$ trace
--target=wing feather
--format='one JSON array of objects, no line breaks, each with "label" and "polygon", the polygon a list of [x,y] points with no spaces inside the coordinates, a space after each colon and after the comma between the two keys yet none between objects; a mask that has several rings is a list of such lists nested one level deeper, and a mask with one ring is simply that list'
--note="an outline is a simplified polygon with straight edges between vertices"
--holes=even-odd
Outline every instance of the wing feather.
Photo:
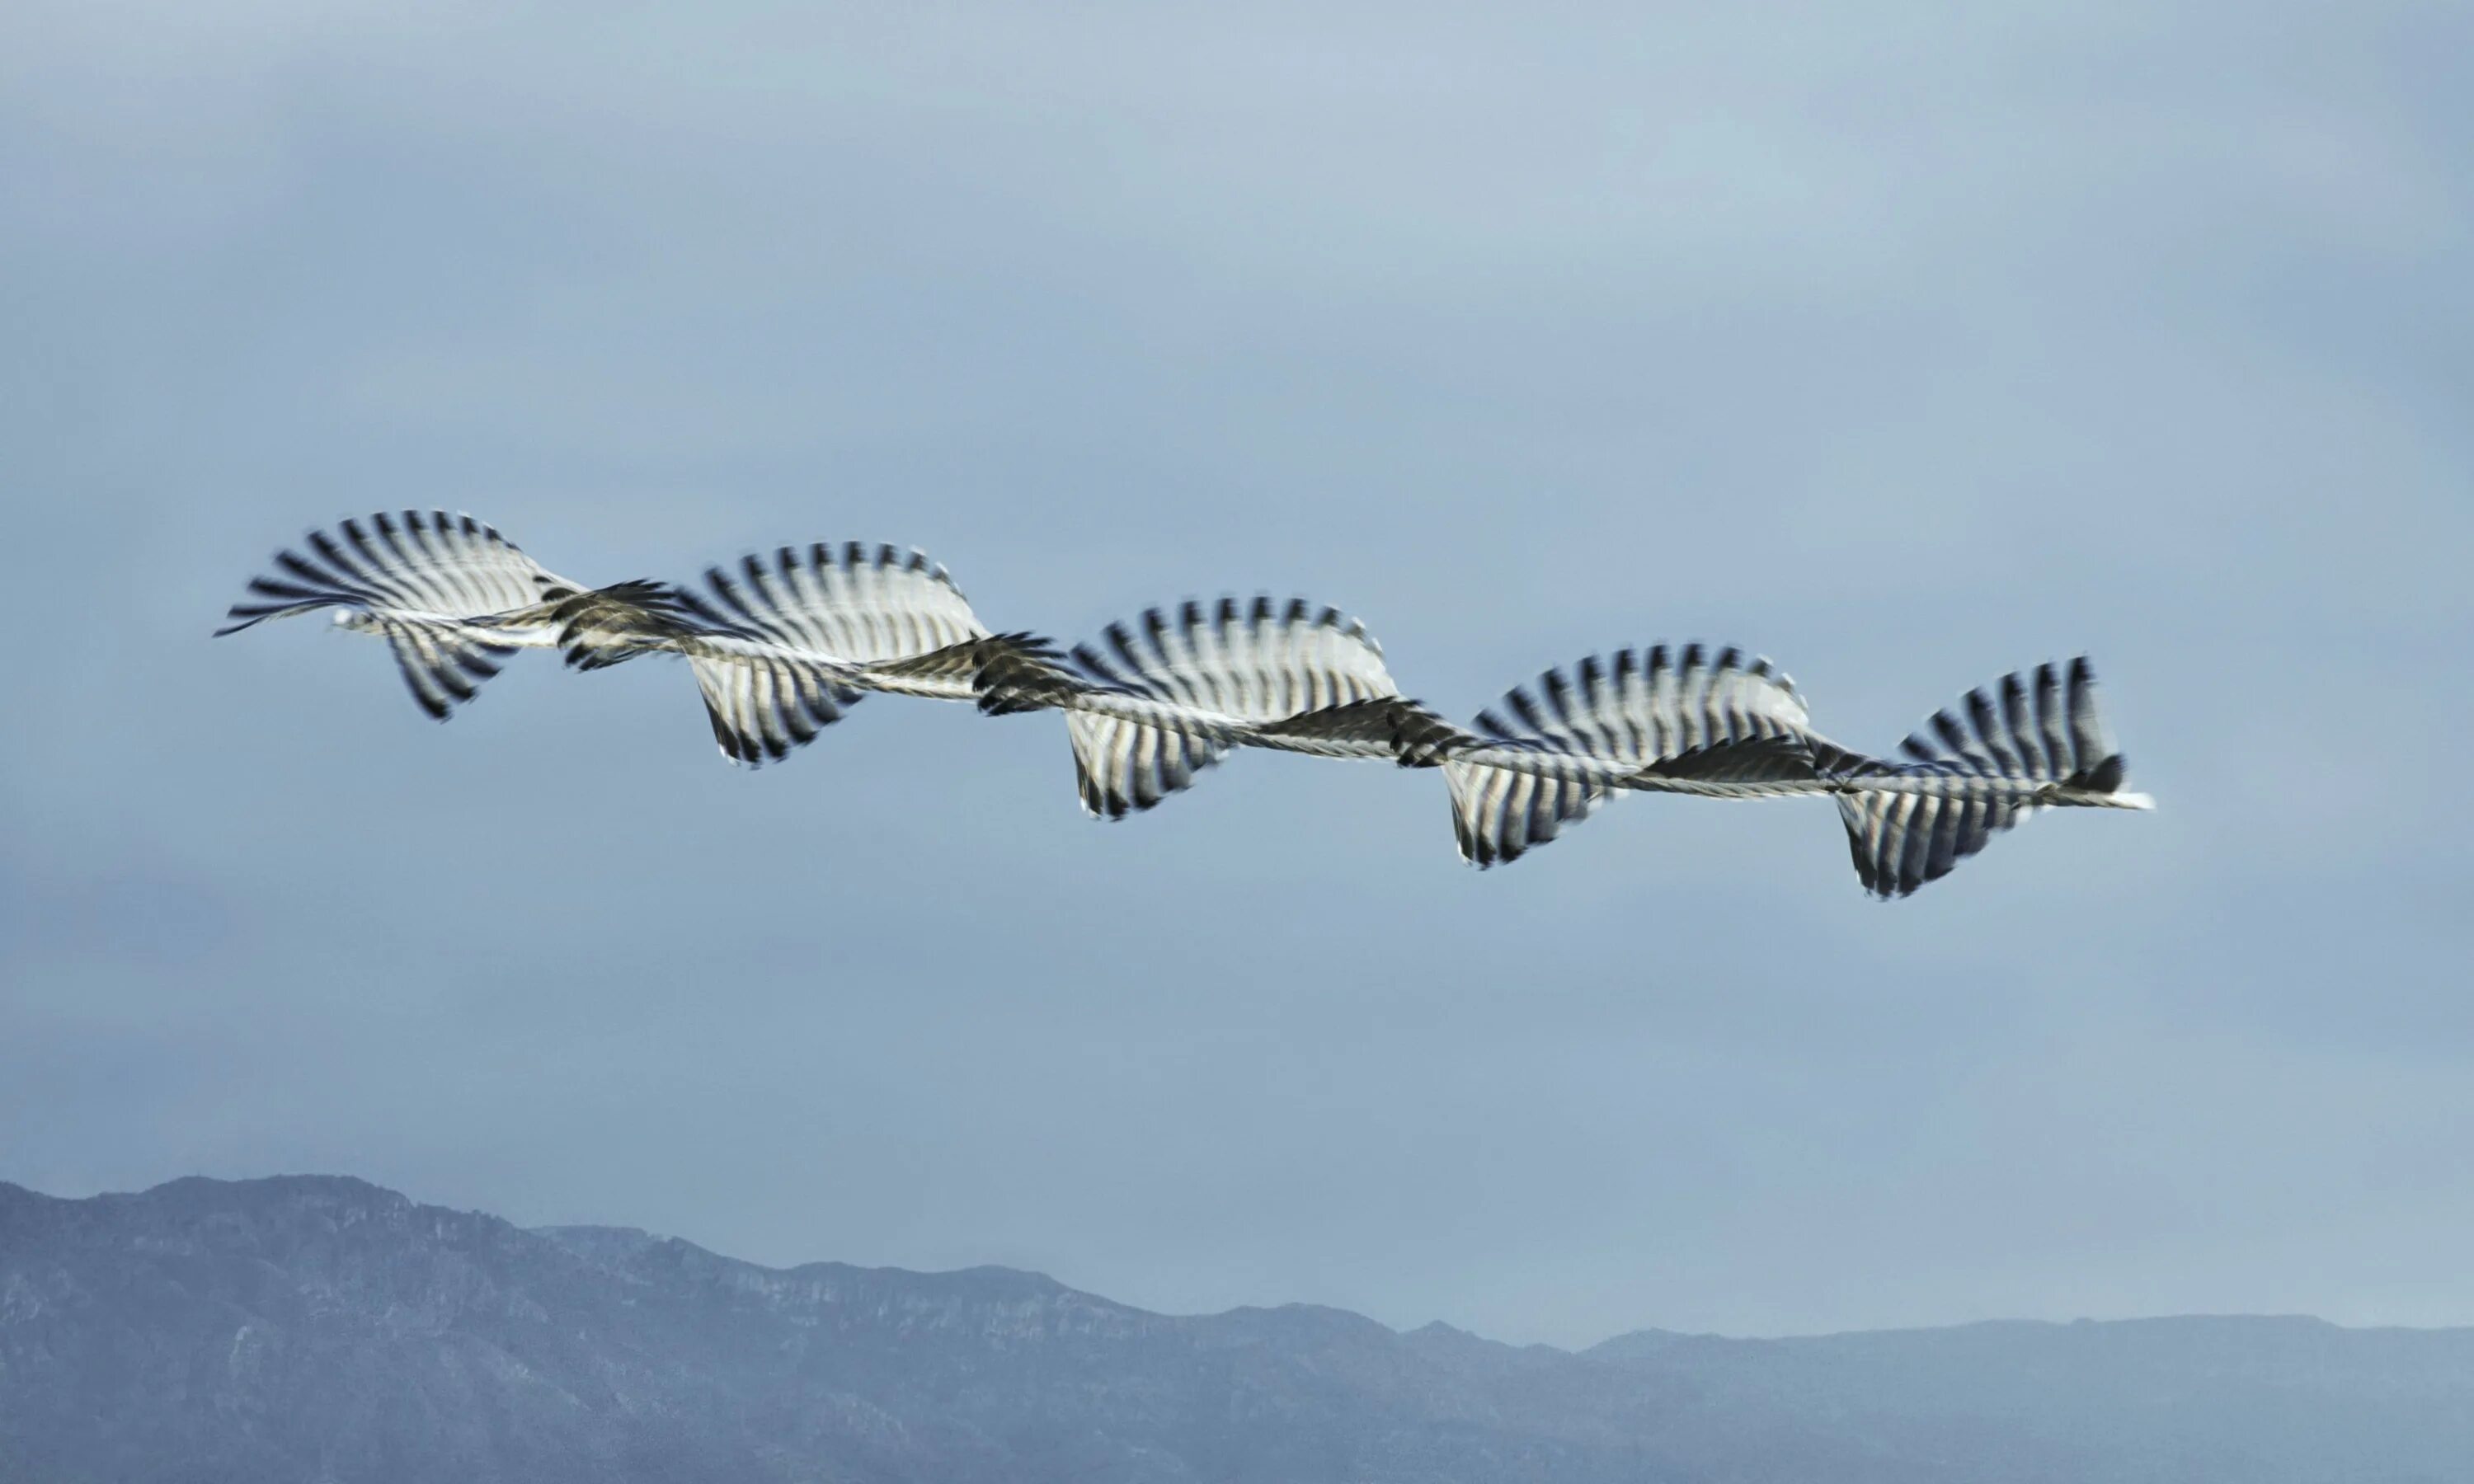
[{"label": "wing feather", "polygon": [[388,641],[410,694],[425,713],[442,721],[470,700],[515,649],[551,642],[544,606],[572,594],[574,586],[539,565],[496,529],[466,515],[407,510],[345,519],[332,531],[310,531],[300,548],[277,552],[271,573],[251,580],[246,597],[231,606],[218,637],[271,620],[330,609],[345,627],[378,634]]}]

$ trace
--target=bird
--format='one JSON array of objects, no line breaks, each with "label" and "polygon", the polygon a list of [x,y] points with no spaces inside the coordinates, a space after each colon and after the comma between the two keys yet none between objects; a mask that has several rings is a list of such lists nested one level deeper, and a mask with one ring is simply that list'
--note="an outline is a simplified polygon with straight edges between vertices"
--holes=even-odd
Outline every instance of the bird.
[{"label": "bird", "polygon": [[1510,863],[1591,813],[1616,790],[1748,800],[1825,793],[1836,801],[1861,886],[1877,898],[1909,896],[2033,814],[2050,807],[2152,808],[2148,797],[2121,789],[2125,764],[2101,722],[2091,662],[2049,663],[1972,692],[1903,744],[1905,761],[1881,761],[1818,733],[1793,680],[1770,660],[1734,646],[1654,645],[1547,671],[1460,730],[1399,691],[1365,624],[1331,608],[1261,596],[1152,608],[1061,657],[1043,643],[1001,635],[976,651],[967,688],[986,714],[1055,708],[1066,711],[1083,809],[1112,820],[1156,807],[1241,746],[1441,768],[1448,784],[1456,845],[1479,868]]},{"label": "bird", "polygon": [[716,745],[728,760],[752,768],[784,759],[873,691],[969,702],[978,699],[969,678],[993,645],[1037,649],[1045,642],[1029,634],[992,635],[946,568],[919,550],[854,540],[788,545],[706,569],[702,589],[654,580],[573,592],[549,610],[567,665],[595,671],[652,654],[685,657],[702,695]]},{"label": "bird", "polygon": [[1887,759],[1849,749],[1816,730],[1796,682],[1769,658],[1732,645],[1648,644],[1548,669],[1460,727],[1400,690],[1366,624],[1330,606],[1263,595],[1157,606],[1067,649],[1030,630],[991,632],[945,568],[916,549],[854,541],[785,545],[705,569],[701,587],[641,578],[594,588],[548,572],[492,526],[468,515],[408,511],[346,519],[278,554],[215,633],[229,635],[271,619],[330,609],[339,627],[386,638],[412,696],[427,715],[445,721],[522,648],[557,648],[570,668],[592,671],[664,653],[688,660],[721,754],[750,769],[788,758],[871,692],[971,703],[984,715],[1062,712],[1083,811],[1108,821],[1155,809],[1242,747],[1393,763],[1443,776],[1458,853],[1480,870],[1516,862],[1625,793],[1676,793],[1729,801],[1825,795],[1836,803],[1860,887],[1880,899],[1908,897],[2032,815],[2057,806],[2149,810],[2152,799],[2122,788],[2127,768],[2102,716],[2087,658],[2013,672],[1937,711]]},{"label": "bird", "polygon": [[1304,599],[1188,601],[1106,626],[1102,640],[1062,649],[1031,631],[993,634],[981,622],[943,567],[885,545],[811,543],[706,569],[702,588],[655,585],[576,593],[551,610],[570,665],[594,670],[657,652],[684,655],[695,670],[723,755],[747,765],[783,758],[816,736],[857,694],[875,690],[975,704],[985,715],[1063,712],[1081,808],[1096,818],[1122,821],[1185,790],[1240,745],[1333,756],[1394,757],[1390,730],[1366,726],[1349,708],[1399,695],[1364,623]]},{"label": "bird", "polygon": [[388,641],[412,699],[431,718],[445,722],[521,649],[557,647],[558,630],[549,613],[580,587],[542,567],[494,527],[468,515],[406,510],[341,520],[333,530],[309,531],[299,549],[279,550],[268,572],[250,581],[245,598],[231,606],[216,637],[232,634],[270,620],[331,610],[334,624],[351,632],[374,634]]},{"label": "bird", "polygon": [[1333,757],[1394,760],[1395,708],[1420,709],[1401,696],[1366,624],[1329,606],[1259,594],[1149,608],[1133,620],[1109,623],[1097,642],[1078,643],[1065,652],[1029,648],[996,651],[973,677],[982,712],[995,715],[1054,708],[1064,711],[1076,763],[1078,799],[1088,815],[1115,821],[1150,809],[1189,787],[1238,746]]},{"label": "bird", "polygon": [[1862,754],[1817,732],[1794,681],[1766,658],[1695,643],[1623,651],[1544,672],[1533,685],[1516,687],[1467,729],[1395,736],[1395,754],[1405,766],[1440,766],[1451,781],[1456,837],[1465,859],[1482,868],[1511,862],[1589,814],[1616,791],[1662,792],[1738,800],[1827,795],[1836,802],[1859,885],[1882,899],[1908,896],[1983,850],[1994,836],[2050,807],[2153,809],[2151,797],[2122,788],[2127,766],[2103,718],[2090,659],[2045,663],[1968,692],[1903,742],[1896,760]]}]

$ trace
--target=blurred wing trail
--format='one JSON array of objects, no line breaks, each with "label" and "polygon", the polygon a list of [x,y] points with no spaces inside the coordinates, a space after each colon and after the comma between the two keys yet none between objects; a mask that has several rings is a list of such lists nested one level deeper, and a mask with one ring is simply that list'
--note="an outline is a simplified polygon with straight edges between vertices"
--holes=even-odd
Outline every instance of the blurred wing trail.
[{"label": "blurred wing trail", "polygon": [[1262,597],[1155,608],[1067,651],[1030,632],[990,633],[944,567],[915,550],[853,542],[784,546],[706,570],[700,586],[639,580],[593,588],[555,576],[473,516],[406,511],[348,519],[278,555],[217,634],[326,608],[342,627],[385,637],[414,698],[430,716],[449,717],[520,648],[559,647],[574,669],[599,669],[655,653],[686,658],[723,754],[749,767],[788,757],[871,691],[971,702],[983,713],[1062,712],[1082,807],[1104,820],[1144,812],[1187,788],[1239,746],[1441,769],[1461,855],[1481,868],[1516,861],[1627,791],[1735,800],[1827,794],[1835,801],[1862,887],[1880,898],[1909,896],[2033,814],[2051,807],[2148,808],[2151,801],[2122,789],[2125,767],[2101,716],[2088,660],[2015,673],[1934,714],[1890,760],[1856,753],[1819,734],[1793,682],[1767,659],[1732,647],[1651,645],[1548,670],[1459,728],[1400,692],[1366,626],[1331,608]]}]

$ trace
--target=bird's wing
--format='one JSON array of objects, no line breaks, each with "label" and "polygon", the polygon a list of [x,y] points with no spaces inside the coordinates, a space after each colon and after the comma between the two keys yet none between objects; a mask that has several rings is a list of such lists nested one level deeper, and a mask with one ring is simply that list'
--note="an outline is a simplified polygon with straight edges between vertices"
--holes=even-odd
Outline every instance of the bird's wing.
[{"label": "bird's wing", "polygon": [[272,571],[250,582],[248,596],[231,607],[220,637],[264,621],[327,608],[358,611],[376,618],[438,623],[468,623],[512,614],[570,591],[574,586],[541,566],[494,528],[469,515],[405,511],[343,520],[333,531],[309,532],[301,550],[287,549],[275,555]]},{"label": "bird's wing", "polygon": [[1134,621],[1110,624],[1095,643],[1077,645],[1067,658],[1015,649],[980,670],[981,707],[993,713],[1064,706],[1077,765],[1078,793],[1087,811],[1110,819],[1148,809],[1190,785],[1232,747],[1242,743],[1342,756],[1392,756],[1392,726],[1379,717],[1349,713],[1349,707],[1398,697],[1376,644],[1360,623],[1298,598],[1282,605],[1260,595],[1248,604],[1232,598],[1151,609]]},{"label": "bird's wing", "polygon": [[2104,804],[2139,808],[2149,806],[2144,796],[2121,792],[2127,767],[2101,714],[2092,664],[2082,656],[2061,668],[2050,662],[1968,692],[1953,706],[1938,711],[1902,744],[1903,762],[1864,762],[1844,773],[1851,781],[1878,780],[1880,788],[1840,794],[1838,802],[1856,870],[1866,892],[1884,898],[1907,896],[1984,849],[1994,837],[2050,806]]},{"label": "bird's wing", "polygon": [[1810,717],[1791,680],[1765,658],[1731,647],[1711,651],[1695,642],[1671,650],[1665,644],[1586,658],[1572,666],[1546,670],[1532,685],[1516,687],[1475,719],[1470,730],[1483,739],[1565,752],[1634,769],[1672,762],[1715,749],[1807,735]]},{"label": "bird's wing", "polygon": [[909,659],[988,634],[946,569],[919,551],[854,542],[777,548],[771,555],[749,554],[734,566],[708,568],[702,591],[682,587],[677,593],[686,611],[723,632],[747,634],[823,658],[857,664]]},{"label": "bird's wing", "polygon": [[687,654],[723,755],[749,766],[783,758],[837,720],[869,689],[906,688],[906,681],[968,676],[968,653],[988,635],[946,569],[920,552],[883,545],[814,543],[744,556],[736,565],[709,567],[700,587],[640,581],[572,595],[553,610],[569,665],[598,669],[648,653]]},{"label": "bird's wing", "polygon": [[1811,778],[1807,710],[1790,679],[1766,659],[1728,646],[1713,653],[1698,643],[1625,650],[1547,671],[1478,715],[1467,730],[1419,746],[1408,761],[1443,763],[1451,796],[1455,837],[1464,858],[1483,868],[1515,860],[1596,811],[1619,781],[1637,787],[1752,796],[1775,778]]},{"label": "bird's wing", "polygon": [[246,596],[230,608],[220,637],[272,619],[332,609],[346,626],[379,634],[388,640],[412,696],[427,714],[442,720],[470,699],[515,648],[549,641],[542,606],[573,594],[575,586],[542,567],[493,527],[468,515],[406,511],[345,519],[332,530],[312,531],[299,548],[279,551],[268,572],[252,580]]},{"label": "bird's wing", "polygon": [[1212,605],[1191,600],[1175,609],[1152,608],[1131,623],[1110,624],[1098,643],[1076,646],[1073,656],[1097,681],[1176,706],[1253,722],[1273,722],[1347,703],[1399,694],[1376,644],[1360,621],[1345,618],[1338,610],[1293,599],[1283,605],[1260,595],[1248,604],[1226,596]]}]

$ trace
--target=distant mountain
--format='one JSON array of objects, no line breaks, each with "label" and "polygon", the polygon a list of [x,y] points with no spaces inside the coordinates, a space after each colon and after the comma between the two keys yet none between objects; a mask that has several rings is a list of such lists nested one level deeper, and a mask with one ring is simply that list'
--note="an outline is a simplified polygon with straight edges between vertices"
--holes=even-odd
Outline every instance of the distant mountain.
[{"label": "distant mountain", "polygon": [[184,1179],[140,1194],[61,1201],[0,1183],[0,1480],[515,1484],[1071,1481],[1795,1481],[2007,1484],[2011,1481],[2461,1481],[2474,1477],[2474,1331],[2346,1330],[2307,1319],[2180,1319],[2065,1326],[2014,1323],[1775,1342],[1639,1332],[1579,1353],[1500,1345],[1437,1324],[1403,1334],[1343,1311],[1300,1305],[1190,1318],[1150,1314],[1008,1269],[925,1274],[822,1263],[774,1271],[628,1229],[517,1229],[494,1217],[424,1206],[350,1178],[292,1177],[238,1183]]}]

